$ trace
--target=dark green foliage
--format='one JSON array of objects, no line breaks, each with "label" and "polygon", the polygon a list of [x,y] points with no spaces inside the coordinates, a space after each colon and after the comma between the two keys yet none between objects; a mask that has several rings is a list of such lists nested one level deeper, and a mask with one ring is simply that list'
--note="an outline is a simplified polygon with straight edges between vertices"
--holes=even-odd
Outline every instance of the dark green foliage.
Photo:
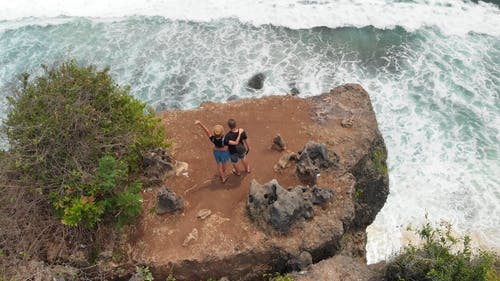
[{"label": "dark green foliage", "polygon": [[422,240],[423,244],[419,246],[410,245],[403,250],[401,254],[397,256],[388,264],[386,274],[386,280],[407,281],[423,281],[427,280],[438,281],[468,281],[499,280],[495,269],[495,265],[498,261],[498,257],[491,253],[485,251],[481,251],[476,255],[471,254],[470,237],[466,235],[462,240],[451,235],[451,228],[449,225],[443,228],[434,228],[428,223],[416,232]]},{"label": "dark green foliage", "polygon": [[294,281],[294,279],[288,274],[281,275],[279,272],[274,273],[276,274],[264,274],[264,278],[269,281]]},{"label": "dark green foliage", "polygon": [[108,73],[108,68],[98,72],[94,66],[79,67],[74,61],[70,61],[53,70],[44,67],[44,74],[31,80],[27,74],[21,75],[21,83],[13,96],[8,98],[10,106],[2,131],[7,137],[9,145],[9,152],[15,160],[13,164],[26,184],[40,188],[46,196],[50,197],[57,214],[61,216],[63,223],[71,226],[83,224],[92,226],[107,217],[116,218],[119,225],[128,222],[141,212],[140,184],[129,184],[129,174],[140,170],[142,156],[146,150],[165,146],[164,131],[151,110],[146,110],[145,104],[131,96],[127,87],[123,88],[116,84]]}]

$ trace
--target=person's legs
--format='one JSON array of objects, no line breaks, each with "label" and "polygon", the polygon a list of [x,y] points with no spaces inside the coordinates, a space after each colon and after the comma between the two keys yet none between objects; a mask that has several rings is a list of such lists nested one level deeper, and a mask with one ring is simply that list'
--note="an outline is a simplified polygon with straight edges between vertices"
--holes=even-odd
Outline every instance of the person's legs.
[{"label": "person's legs", "polygon": [[247,158],[246,160],[246,156],[245,158],[241,159],[241,161],[244,167],[246,172],[248,173],[252,172],[251,171]]},{"label": "person's legs", "polygon": [[242,175],[241,174],[241,172],[237,165],[239,158],[238,160],[238,155],[236,152],[235,154],[231,154],[230,156],[233,167],[233,173],[238,176]]},{"label": "person's legs", "polygon": [[226,174],[225,176],[225,171],[223,168],[223,161],[227,161],[227,159],[224,159],[224,154],[219,151],[214,151],[214,155],[217,165],[217,169],[222,182],[224,183],[227,179]]},{"label": "person's legs", "polygon": [[226,182],[227,178],[224,171],[223,167],[223,163],[222,162],[218,162],[217,165],[218,170],[221,180],[223,183]]}]

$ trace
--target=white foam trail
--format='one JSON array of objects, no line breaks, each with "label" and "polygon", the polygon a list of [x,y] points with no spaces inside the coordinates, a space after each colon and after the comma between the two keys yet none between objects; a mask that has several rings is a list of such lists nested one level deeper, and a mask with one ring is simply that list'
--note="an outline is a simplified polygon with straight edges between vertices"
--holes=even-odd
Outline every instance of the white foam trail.
[{"label": "white foam trail", "polygon": [[472,32],[488,34],[494,36],[500,36],[500,11],[495,5],[482,2],[478,4],[456,0],[418,0],[411,3],[389,0],[326,0],[322,1],[272,0],[261,1],[249,0],[208,0],[204,1],[194,0],[126,0],[122,1],[110,0],[46,0],[42,1],[28,0],[0,0],[0,20],[13,20],[30,17],[43,18],[53,18],[61,15],[100,18],[114,18],[134,15],[161,16],[174,20],[210,21],[225,18],[237,17],[240,21],[257,25],[270,24],[289,27],[295,29],[325,26],[332,28],[348,26],[358,27],[371,26],[383,29],[401,26],[410,32],[426,26],[436,26],[446,34],[462,35]]}]

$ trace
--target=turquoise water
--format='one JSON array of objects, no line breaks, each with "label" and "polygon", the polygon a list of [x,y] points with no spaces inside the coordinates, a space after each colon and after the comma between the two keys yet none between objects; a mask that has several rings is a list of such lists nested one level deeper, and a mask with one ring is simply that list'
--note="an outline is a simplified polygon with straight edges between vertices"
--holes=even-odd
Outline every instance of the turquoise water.
[{"label": "turquoise water", "polygon": [[[41,64],[53,64],[71,57],[82,63],[91,63],[101,67],[110,66],[113,77],[121,84],[131,85],[132,94],[158,110],[177,108],[195,108],[203,101],[225,101],[230,98],[286,94],[293,87],[299,89],[301,96],[317,95],[343,83],[361,83],[370,93],[381,131],[388,147],[391,190],[387,203],[369,230],[368,261],[373,262],[386,257],[401,246],[405,239],[404,229],[407,224],[423,221],[426,213],[432,221],[446,220],[454,224],[460,232],[470,232],[480,245],[497,249],[500,245],[500,181],[497,176],[500,169],[499,153],[500,135],[500,36],[471,31],[461,34],[451,34],[433,26],[423,26],[412,30],[395,25],[389,28],[363,27],[319,27],[294,29],[274,24],[254,25],[235,18],[225,18],[203,21],[171,19],[161,16],[131,16],[103,19],[84,17],[59,16],[47,19],[30,18],[0,21],[0,117],[6,114],[5,98],[17,74],[24,71],[39,73]],[[250,90],[245,87],[246,80],[259,71],[267,76],[263,90]]]}]

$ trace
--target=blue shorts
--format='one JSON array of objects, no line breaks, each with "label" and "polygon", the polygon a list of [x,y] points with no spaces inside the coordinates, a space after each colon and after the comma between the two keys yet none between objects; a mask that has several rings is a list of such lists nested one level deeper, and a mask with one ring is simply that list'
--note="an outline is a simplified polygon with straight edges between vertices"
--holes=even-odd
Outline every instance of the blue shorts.
[{"label": "blue shorts", "polygon": [[235,154],[230,154],[231,161],[232,163],[236,163],[240,160],[238,159],[244,160],[246,155],[246,153],[233,153]]},{"label": "blue shorts", "polygon": [[213,151],[215,159],[217,163],[225,163],[229,161],[230,157],[229,151],[227,150],[223,151],[215,150]]}]

